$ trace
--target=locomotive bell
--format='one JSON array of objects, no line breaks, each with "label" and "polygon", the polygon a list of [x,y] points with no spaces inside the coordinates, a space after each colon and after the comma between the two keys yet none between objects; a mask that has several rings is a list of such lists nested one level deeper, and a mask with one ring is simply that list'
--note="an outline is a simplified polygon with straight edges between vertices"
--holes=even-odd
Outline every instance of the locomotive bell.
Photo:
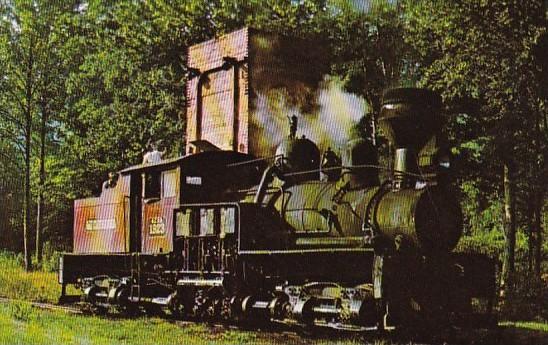
[{"label": "locomotive bell", "polygon": [[340,167],[342,163],[340,157],[333,152],[329,146],[328,148],[323,154],[321,159],[320,170],[321,181],[336,181],[340,178],[341,174],[341,167]]}]

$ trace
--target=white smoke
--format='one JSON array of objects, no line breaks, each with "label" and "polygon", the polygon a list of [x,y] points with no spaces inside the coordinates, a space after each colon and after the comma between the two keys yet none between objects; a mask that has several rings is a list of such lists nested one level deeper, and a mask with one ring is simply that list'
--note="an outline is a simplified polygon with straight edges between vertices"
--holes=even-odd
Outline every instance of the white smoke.
[{"label": "white smoke", "polygon": [[352,129],[367,112],[367,105],[364,99],[356,95],[344,91],[340,80],[326,75],[318,90],[311,91],[313,107],[308,104],[293,105],[288,101],[291,96],[294,100],[296,95],[290,95],[289,92],[299,92],[285,88],[272,89],[265,93],[257,93],[254,110],[251,116],[252,125],[257,132],[259,144],[258,151],[259,156],[270,156],[274,155],[276,148],[289,133],[289,117],[296,115],[298,119],[297,137],[301,137],[303,135],[316,143],[322,152],[329,147],[335,152],[340,153],[351,138]]}]

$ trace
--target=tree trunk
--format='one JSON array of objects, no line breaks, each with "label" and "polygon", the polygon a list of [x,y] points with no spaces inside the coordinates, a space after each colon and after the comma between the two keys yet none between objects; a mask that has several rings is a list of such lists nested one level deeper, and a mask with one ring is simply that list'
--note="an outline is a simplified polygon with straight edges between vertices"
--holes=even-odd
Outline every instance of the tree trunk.
[{"label": "tree trunk", "polygon": [[31,233],[30,229],[31,223],[31,213],[30,168],[30,161],[32,134],[32,109],[33,87],[33,69],[34,65],[33,48],[33,40],[31,39],[29,43],[29,47],[26,73],[25,98],[26,103],[24,111],[25,115],[25,158],[25,170],[24,193],[24,216],[23,223],[25,270],[30,271],[32,267],[32,260],[30,246],[30,237]]},{"label": "tree trunk", "polygon": [[527,256],[528,264],[528,271],[531,275],[533,273],[535,244],[536,240],[535,241],[536,235],[536,229],[534,221],[535,209],[536,208],[535,201],[536,194],[534,190],[528,193],[529,198],[529,202],[527,206],[527,217],[526,221],[528,230],[528,252]]},{"label": "tree trunk", "polygon": [[42,104],[41,109],[40,141],[40,147],[39,158],[40,162],[39,173],[39,187],[37,202],[36,231],[36,259],[38,263],[42,262],[42,231],[44,214],[43,195],[45,179],[45,146],[46,134],[47,114],[47,110],[46,106]]},{"label": "tree trunk", "polygon": [[534,226],[536,231],[535,266],[535,275],[540,281],[541,277],[541,270],[542,252],[543,234],[543,230],[541,222],[541,216],[543,208],[543,194],[541,191],[537,191],[535,201],[535,205]]},{"label": "tree trunk", "polygon": [[505,245],[502,277],[503,275],[503,286],[506,294],[511,294],[513,290],[515,267],[515,250],[516,236],[515,213],[515,195],[512,164],[505,163],[504,168],[504,179],[503,183],[504,187],[504,223]]},{"label": "tree trunk", "polygon": [[[545,160],[541,159],[537,159],[537,161],[533,162],[534,172],[534,182],[535,188],[533,200],[534,204],[534,211],[533,226],[536,231],[535,255],[535,276],[540,283],[541,281],[541,269],[542,253],[543,231],[542,217],[544,205],[544,197],[546,190],[546,185],[545,181],[548,176],[545,169]],[[541,124],[543,118],[546,120],[545,112],[539,111],[538,110],[535,125],[535,153],[541,157],[546,157],[543,148],[545,145],[542,144],[545,137]],[[548,128],[545,123],[544,130]]]},{"label": "tree trunk", "polygon": [[25,270],[29,271],[32,266],[30,244],[30,229],[29,229],[31,222],[31,206],[30,183],[30,157],[31,135],[31,126],[30,105],[29,105],[25,115],[25,158],[25,167],[24,190],[24,200],[23,204],[24,212],[23,226],[24,244],[24,248]]}]

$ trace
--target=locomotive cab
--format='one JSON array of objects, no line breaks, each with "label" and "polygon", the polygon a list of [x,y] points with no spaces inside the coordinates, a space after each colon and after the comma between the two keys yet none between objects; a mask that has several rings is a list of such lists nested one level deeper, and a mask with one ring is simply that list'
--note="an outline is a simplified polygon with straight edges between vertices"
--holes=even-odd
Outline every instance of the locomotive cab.
[{"label": "locomotive cab", "polygon": [[184,202],[196,202],[233,201],[239,198],[243,190],[257,184],[263,166],[261,161],[240,164],[254,159],[250,155],[229,151],[211,151],[189,156],[170,159],[154,164],[140,164],[119,171],[117,183],[103,189],[99,197],[75,200],[74,251],[63,255],[60,262],[59,281],[62,285],[62,295],[61,299],[65,299],[65,289],[67,284],[86,285],[84,280],[88,278],[130,276],[135,267],[142,267],[150,272],[152,268],[167,269],[180,263],[174,262],[181,250],[174,251],[176,240],[174,221],[176,209]]},{"label": "locomotive cab", "polygon": [[181,158],[167,160],[154,164],[143,164],[128,168],[121,171],[122,176],[130,176],[131,192],[129,197],[131,204],[130,219],[132,232],[130,236],[131,251],[148,254],[170,253],[173,249],[173,209],[180,203],[181,187],[180,181],[181,171]]}]

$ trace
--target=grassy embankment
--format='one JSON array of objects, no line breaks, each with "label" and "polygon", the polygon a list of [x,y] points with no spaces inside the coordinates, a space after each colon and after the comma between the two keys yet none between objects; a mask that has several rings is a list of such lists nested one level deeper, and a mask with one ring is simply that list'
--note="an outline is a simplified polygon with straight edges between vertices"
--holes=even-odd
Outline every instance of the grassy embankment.
[{"label": "grassy embankment", "polygon": [[210,344],[219,343],[228,344],[261,343],[253,333],[228,330],[220,332],[213,332],[205,326],[199,325],[189,325],[182,327],[164,320],[156,318],[142,318],[133,320],[125,319],[114,319],[74,315],[63,312],[38,310],[32,307],[29,303],[17,302],[18,303],[0,304],[0,344],[175,344]]},{"label": "grassy embankment", "polygon": [[[7,344],[176,344],[288,344],[306,344],[305,340],[294,337],[278,335],[274,338],[268,334],[235,330],[213,328],[203,325],[186,324],[182,326],[161,318],[116,319],[68,314],[64,312],[39,310],[27,302],[17,301],[8,303],[0,303],[0,345]],[[0,296],[19,300],[56,303],[60,293],[60,286],[57,282],[57,274],[46,269],[27,273],[22,268],[21,258],[11,253],[0,252]],[[358,344],[350,339],[343,341],[345,345]],[[330,344],[328,340],[318,342],[322,344]],[[69,294],[77,293],[69,290]]]},{"label": "grassy embankment", "polygon": [[357,336],[331,337],[304,337],[276,332],[264,332],[235,330],[201,324],[180,324],[157,318],[115,319],[67,314],[62,311],[47,311],[34,308],[27,302],[17,302],[15,303],[0,303],[0,344],[120,344],[130,345],[135,344],[222,344],[281,344],[302,345],[312,343],[322,345],[332,344],[347,345],[368,344],[372,345],[449,344],[468,344],[472,343],[480,345],[495,344],[507,345],[516,344],[545,344],[548,339],[548,330],[545,324],[526,323],[522,324],[509,324],[497,331],[461,333],[450,338],[448,342],[444,340],[426,341],[392,340],[385,338],[379,338],[373,334],[366,337]]},{"label": "grassy embankment", "polygon": [[[48,269],[38,270],[26,273],[22,268],[20,256],[5,252],[0,252],[0,297],[6,297],[16,299],[41,302],[57,303],[60,293],[60,286],[57,282],[57,274]],[[70,289],[69,293],[76,293]]]}]

